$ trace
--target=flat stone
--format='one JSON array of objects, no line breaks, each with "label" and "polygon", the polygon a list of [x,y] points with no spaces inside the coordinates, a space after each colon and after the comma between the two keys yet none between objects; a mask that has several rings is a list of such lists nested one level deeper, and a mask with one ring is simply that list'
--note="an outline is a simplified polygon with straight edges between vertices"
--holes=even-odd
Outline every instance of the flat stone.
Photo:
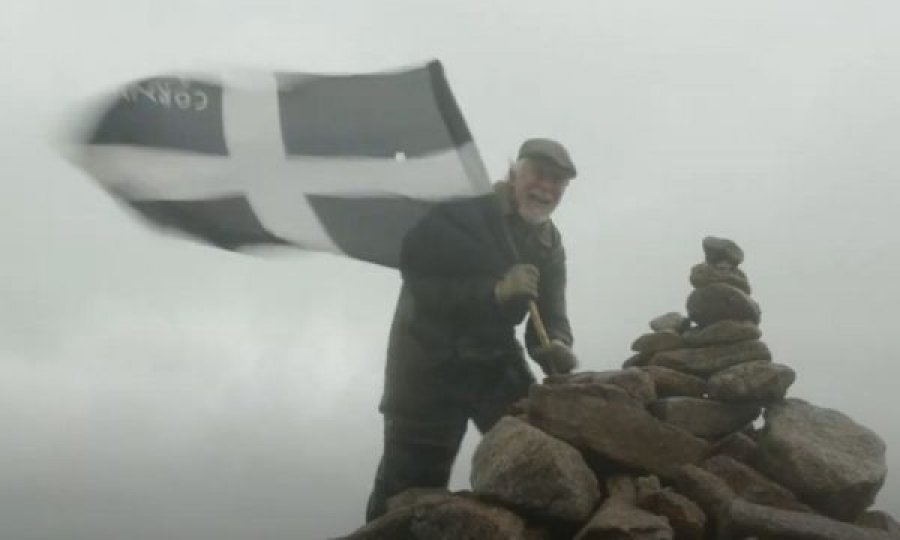
[{"label": "flat stone", "polygon": [[516,539],[524,537],[526,529],[523,520],[508,510],[490,505],[465,497],[449,495],[442,498],[430,498],[426,501],[402,507],[371,522],[341,540],[395,540],[403,538],[414,538],[418,540],[503,539]]},{"label": "flat stone", "polygon": [[674,397],[657,400],[648,405],[648,410],[658,418],[683,429],[696,436],[706,438],[717,438],[740,429],[758,417],[761,411],[756,405],[734,404],[728,404],[708,399],[685,397]]},{"label": "flat stone", "polygon": [[634,352],[653,353],[665,350],[669,350],[683,348],[685,344],[680,334],[669,330],[664,331],[645,333],[633,341],[631,348]]},{"label": "flat stone", "polygon": [[787,539],[829,540],[892,540],[888,534],[813,514],[779,509],[753,503],[737,497],[732,501],[722,517],[723,526],[718,529],[718,538],[764,538]]},{"label": "flat stone", "polygon": [[651,320],[649,324],[650,328],[655,332],[671,331],[680,334],[688,328],[690,321],[687,317],[680,313],[676,312],[668,312]]},{"label": "flat stone", "polygon": [[813,511],[810,507],[800,502],[789,490],[747,465],[727,456],[719,455],[708,459],[701,464],[702,468],[720,477],[741,497],[750,502],[787,510],[806,512]]},{"label": "flat stone", "polygon": [[721,266],[711,265],[707,263],[702,263],[692,266],[689,279],[692,286],[696,288],[700,288],[715,284],[727,284],[737,288],[748,295],[751,294],[751,287],[745,274],[738,268],[733,268],[729,266]]},{"label": "flat stone", "polygon": [[718,237],[708,236],[703,239],[702,244],[706,262],[713,265],[724,262],[734,267],[740,266],[744,259],[744,254],[742,249],[732,240]]},{"label": "flat stone", "polygon": [[796,378],[796,374],[790,367],[780,364],[764,361],[755,361],[737,365],[716,373],[709,379],[708,390],[710,398],[728,402],[751,402],[766,405],[783,399]]},{"label": "flat stone", "polygon": [[669,368],[674,370],[705,377],[739,364],[754,361],[771,361],[771,353],[763,341],[745,341],[735,343],[699,348],[689,348],[656,353],[650,360],[649,365],[655,365]]},{"label": "flat stone", "polygon": [[575,540],[672,540],[675,536],[666,518],[651,513],[641,509],[628,502],[615,498],[610,498],[605,502],[594,516],[582,530],[575,536]]},{"label": "flat stone", "polygon": [[758,325],[748,321],[721,320],[702,328],[691,328],[682,334],[683,342],[689,347],[700,347],[760,339],[762,333]]},{"label": "flat stone", "polygon": [[640,368],[627,368],[626,369],[597,372],[583,372],[561,375],[552,375],[545,378],[545,384],[611,384],[624,390],[633,398],[641,403],[645,404],[657,399],[656,388],[652,376]]},{"label": "flat stone", "polygon": [[857,525],[881,531],[889,534],[892,538],[896,538],[900,539],[900,524],[890,515],[885,512],[877,510],[872,510],[863,512],[856,521]]},{"label": "flat stone", "polygon": [[470,481],[474,492],[478,495],[540,517],[583,523],[590,518],[601,497],[596,478],[578,451],[568,444],[552,437],[520,420],[508,416],[503,418],[482,438],[473,456]]},{"label": "flat stone", "polygon": [[582,451],[595,454],[615,463],[667,478],[674,476],[683,464],[700,462],[707,455],[709,444],[685,431],[656,418],[623,390],[611,385],[532,385],[529,391],[528,419],[531,424],[551,435],[567,442]]},{"label": "flat stone", "polygon": [[694,289],[688,297],[686,306],[689,317],[701,328],[723,320],[748,321],[758,325],[760,321],[761,312],[757,303],[740,289],[724,283],[717,283]]},{"label": "flat stone", "polygon": [[853,520],[871,505],[884,482],[887,474],[884,442],[878,435],[838,411],[817,407],[799,399],[788,399],[767,408],[765,415],[765,426],[759,437],[758,469],[771,478],[776,478],[802,501],[812,506],[825,515],[841,520]]},{"label": "flat stone", "polygon": [[636,367],[644,366],[648,364],[650,360],[655,353],[636,353],[624,361],[622,365],[623,368]]},{"label": "flat stone", "polygon": [[677,396],[699,397],[703,397],[707,390],[707,383],[705,379],[692,375],[661,366],[645,366],[640,368],[650,376],[654,384],[657,397],[662,398]]},{"label": "flat stone", "polygon": [[737,498],[736,494],[725,481],[716,475],[692,464],[685,464],[675,478],[675,486],[678,492],[686,496],[700,507],[708,518],[714,518],[720,515]]}]

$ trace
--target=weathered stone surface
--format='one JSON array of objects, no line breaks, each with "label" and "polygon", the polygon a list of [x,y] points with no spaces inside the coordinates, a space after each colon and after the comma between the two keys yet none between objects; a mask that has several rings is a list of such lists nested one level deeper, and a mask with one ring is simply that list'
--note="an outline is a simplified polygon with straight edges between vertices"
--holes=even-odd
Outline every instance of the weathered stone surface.
[{"label": "weathered stone surface", "polygon": [[568,444],[554,438],[516,418],[503,417],[483,438],[474,453],[470,478],[473,491],[480,496],[500,502],[505,506],[521,509],[530,514],[569,521],[582,522],[590,518],[599,501],[600,494],[596,478],[582,458],[580,453]]},{"label": "weathered stone surface", "polygon": [[722,320],[702,328],[693,328],[686,331],[682,334],[683,340],[688,347],[699,347],[759,339],[762,333],[758,325],[748,321]]},{"label": "weathered stone surface", "polygon": [[611,498],[604,502],[600,509],[585,527],[576,535],[575,540],[673,540],[673,531],[664,517],[652,514],[629,503],[616,498]]},{"label": "weathered stone surface", "polygon": [[713,264],[717,264],[723,262],[735,267],[739,266],[744,261],[744,254],[742,249],[732,240],[718,237],[708,236],[701,240],[706,262]]},{"label": "weathered stone surface", "polygon": [[710,520],[715,520],[730,504],[737,496],[727,483],[717,476],[695,465],[687,464],[681,468],[675,480],[675,486],[678,492],[685,495],[699,506]]},{"label": "weathered stone surface", "polygon": [[664,488],[648,494],[638,499],[638,506],[652,513],[663,516],[667,519],[674,532],[674,536],[679,540],[703,540],[707,521],[704,513],[693,501],[669,488]]},{"label": "weathered stone surface", "polygon": [[702,462],[701,467],[723,479],[739,496],[750,502],[788,510],[811,512],[811,508],[797,500],[793,493],[749,466],[727,456],[719,455]]},{"label": "weathered stone surface", "polygon": [[844,520],[852,520],[872,504],[886,477],[885,445],[879,436],[838,411],[817,407],[799,399],[787,399],[768,408],[765,414],[765,426],[759,438],[758,469],[771,478],[776,478],[800,499],[828,516]]},{"label": "weathered stone surface", "polygon": [[746,341],[736,343],[700,348],[690,348],[656,353],[650,360],[649,365],[656,365],[687,373],[703,376],[708,376],[738,364],[754,361],[771,361],[771,354],[765,343],[761,341]]},{"label": "weathered stone surface", "polygon": [[889,534],[893,538],[900,539],[900,524],[890,515],[882,511],[874,510],[863,512],[856,521],[857,525],[878,530]]},{"label": "weathered stone surface", "polygon": [[728,404],[708,399],[685,397],[672,397],[654,401],[648,405],[648,410],[658,418],[666,422],[679,427],[699,437],[708,438],[717,438],[740,429],[758,417],[761,411],[758,406],[743,404]]},{"label": "weathered stone surface", "polygon": [[724,283],[717,283],[694,289],[688,297],[686,306],[689,317],[701,328],[723,320],[749,321],[756,324],[760,322],[760,310],[758,304],[740,289]]},{"label": "weathered stone surface", "polygon": [[692,267],[690,274],[690,283],[696,288],[700,288],[719,283],[727,284],[737,288],[747,294],[751,294],[751,288],[745,274],[738,268],[734,268],[724,265],[713,265],[706,263],[701,263]]},{"label": "weathered stone surface", "polygon": [[669,330],[663,331],[646,333],[638,337],[631,345],[631,349],[636,352],[653,353],[665,350],[679,349],[686,346],[680,334]]},{"label": "weathered stone surface", "polygon": [[680,313],[676,312],[668,312],[651,320],[649,324],[650,328],[655,332],[671,331],[680,334],[688,328],[690,321],[687,317]]},{"label": "weathered stone surface", "polygon": [[873,530],[830,519],[814,514],[778,509],[749,502],[737,497],[731,503],[723,516],[719,534],[719,538],[744,538],[750,536],[769,538],[824,540],[891,540],[890,535]]},{"label": "weathered stone surface", "polygon": [[715,442],[710,452],[714,455],[726,455],[738,461],[749,465],[754,463],[758,449],[758,445],[754,439],[742,432],[736,432],[730,434]]},{"label": "weathered stone surface", "polygon": [[763,361],[756,361],[737,365],[714,374],[708,381],[708,390],[710,398],[728,402],[736,401],[751,402],[762,404],[768,404],[783,399],[796,378],[796,374],[790,367],[780,364]]},{"label": "weathered stone surface", "polygon": [[622,365],[623,368],[636,367],[644,366],[648,364],[654,353],[636,353],[624,361]]},{"label": "weathered stone surface", "polygon": [[520,518],[508,510],[484,504],[468,498],[450,495],[403,507],[367,524],[342,540],[392,540],[405,539],[428,540],[443,540],[522,539],[525,535],[525,525]]},{"label": "weathered stone surface", "polygon": [[661,366],[645,366],[640,368],[646,372],[651,378],[654,384],[657,397],[662,398],[676,396],[703,397],[707,390],[707,383],[705,379],[692,375]]},{"label": "weathered stone surface", "polygon": [[564,375],[550,375],[545,380],[545,384],[610,384],[621,388],[631,397],[644,404],[651,402],[657,398],[656,389],[652,376],[640,368],[627,368],[622,370],[614,370],[598,372],[581,372]]},{"label": "weathered stone surface", "polygon": [[534,385],[530,388],[528,416],[530,423],[549,434],[570,443],[578,449],[595,453],[611,461],[670,479],[684,463],[697,463],[706,456],[709,448],[708,443],[674,426],[664,423],[653,416],[639,403],[617,387],[609,385]]},{"label": "weathered stone surface", "polygon": [[411,506],[416,504],[432,502],[438,502],[452,495],[452,494],[447,488],[411,488],[391,497],[387,500],[386,507],[388,513],[398,510],[404,507]]}]

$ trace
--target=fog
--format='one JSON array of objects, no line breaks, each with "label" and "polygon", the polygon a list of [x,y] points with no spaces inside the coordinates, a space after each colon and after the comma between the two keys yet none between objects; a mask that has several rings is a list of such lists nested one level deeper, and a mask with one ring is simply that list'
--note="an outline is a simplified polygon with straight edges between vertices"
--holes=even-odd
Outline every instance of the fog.
[{"label": "fog", "polygon": [[[439,58],[492,176],[499,179],[523,138],[548,135],[566,143],[580,171],[555,217],[569,252],[570,314],[583,369],[617,369],[652,317],[685,307],[690,267],[703,258],[700,242],[705,235],[727,236],[745,248],[745,269],[763,311],[762,332],[776,359],[799,373],[789,395],[844,412],[884,437],[891,472],[900,464],[900,428],[893,417],[898,361],[893,342],[900,291],[899,177],[900,69],[899,6],[867,1],[648,2],[644,1],[492,2],[182,0],[178,2],[12,0],[0,8],[0,117],[5,122],[0,149],[0,302],[0,430],[0,537],[14,539],[310,539],[347,534],[359,525],[381,447],[380,397],[387,332],[400,280],[395,271],[330,255],[299,252],[263,258],[225,252],[156,232],[138,222],[57,153],[52,138],[81,99],[135,78],[167,71],[242,67],[323,72],[375,71]],[[470,428],[451,485],[465,488],[476,435]],[[876,506],[895,513],[900,509],[900,480],[890,473]]]}]

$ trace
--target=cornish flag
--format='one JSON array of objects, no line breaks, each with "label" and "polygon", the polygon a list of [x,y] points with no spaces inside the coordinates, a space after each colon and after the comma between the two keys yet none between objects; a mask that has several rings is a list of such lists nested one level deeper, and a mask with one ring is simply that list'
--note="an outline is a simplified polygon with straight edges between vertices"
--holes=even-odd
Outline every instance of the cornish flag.
[{"label": "cornish flag", "polygon": [[126,86],[108,103],[77,148],[77,163],[113,195],[154,225],[176,230],[230,251],[264,244],[331,252],[396,267],[403,236],[436,201],[482,194],[490,190],[486,170],[437,60],[424,65],[402,71],[345,75],[276,73],[250,77],[154,77]]}]

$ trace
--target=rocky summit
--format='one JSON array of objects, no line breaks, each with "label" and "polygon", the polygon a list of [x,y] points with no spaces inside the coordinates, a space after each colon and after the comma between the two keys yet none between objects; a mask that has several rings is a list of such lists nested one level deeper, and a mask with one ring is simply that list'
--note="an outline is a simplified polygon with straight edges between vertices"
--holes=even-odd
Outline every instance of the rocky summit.
[{"label": "rocky summit", "polygon": [[730,239],[708,237],[702,240],[703,260],[690,270],[685,315],[673,310],[650,319],[649,330],[638,333],[630,347],[634,353],[618,370],[554,375],[531,387],[528,398],[484,436],[473,457],[470,490],[453,493],[446,490],[416,489],[399,494],[388,503],[389,513],[346,536],[344,540],[729,540],[900,540],[900,526],[891,514],[870,508],[886,478],[886,446],[878,435],[842,413],[788,394],[798,374],[762,341],[760,305],[751,297],[750,281],[741,267],[745,251]]}]

